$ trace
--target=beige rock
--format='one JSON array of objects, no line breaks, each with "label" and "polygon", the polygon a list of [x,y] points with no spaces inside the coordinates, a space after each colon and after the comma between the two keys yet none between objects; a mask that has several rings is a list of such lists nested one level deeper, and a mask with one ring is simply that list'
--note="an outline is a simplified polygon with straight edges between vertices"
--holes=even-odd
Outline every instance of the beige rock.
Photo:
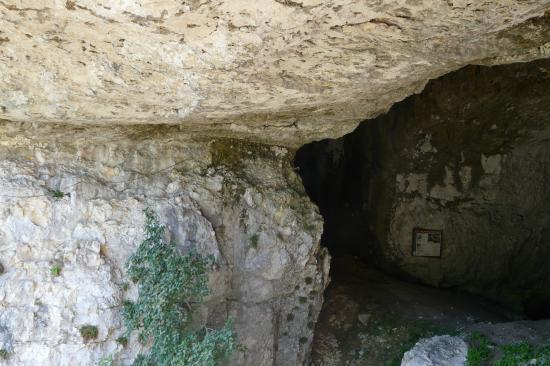
[{"label": "beige rock", "polygon": [[548,0],[451,1],[357,0],[307,0],[208,1],[132,0],[128,1],[60,0],[53,1],[5,0],[0,3],[0,118],[14,121],[57,122],[80,124],[176,124],[187,130],[235,136],[246,136],[287,145],[297,145],[303,142],[349,132],[361,120],[378,115],[403,98],[422,89],[426,81],[470,63],[495,64],[549,56]]},{"label": "beige rock", "polygon": [[[171,128],[148,129],[140,138],[139,129],[127,127],[93,129],[6,123],[0,124],[3,144],[0,149],[0,255],[6,271],[0,278],[0,346],[9,347],[8,366],[53,366],[96,365],[101,358],[111,355],[122,364],[128,364],[144,348],[131,336],[127,347],[122,347],[115,341],[125,331],[121,317],[122,300],[136,295],[136,288],[124,291],[124,283],[131,283],[125,274],[125,263],[143,237],[143,208],[152,207],[166,226],[166,238],[184,249],[192,248],[215,257],[220,267],[210,277],[211,295],[199,318],[213,326],[233,314],[237,340],[247,347],[247,352],[236,352],[230,364],[251,366],[302,365],[308,361],[313,331],[308,325],[316,321],[322,302],[322,293],[328,281],[329,255],[319,247],[322,224],[317,208],[311,203],[290,164],[291,155],[287,149],[243,142],[219,140],[197,141]],[[83,323],[98,326],[99,335],[96,342],[84,344],[78,330]],[[60,276],[52,276],[49,271],[54,263],[62,265]],[[110,177],[103,174],[106,165],[119,173]],[[40,145],[43,159],[37,159],[33,152]],[[53,197],[53,189],[65,192],[63,197]],[[259,237],[256,248],[250,242],[255,234]],[[285,321],[289,312],[294,314],[294,321]]]}]

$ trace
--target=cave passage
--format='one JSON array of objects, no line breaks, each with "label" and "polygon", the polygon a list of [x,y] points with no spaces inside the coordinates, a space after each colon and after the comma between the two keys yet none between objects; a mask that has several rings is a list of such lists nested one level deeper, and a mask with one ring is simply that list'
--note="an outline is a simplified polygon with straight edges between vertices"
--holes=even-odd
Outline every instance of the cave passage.
[{"label": "cave passage", "polygon": [[[351,256],[388,274],[439,288],[453,289],[479,295],[533,319],[550,318],[550,92],[550,59],[532,62],[491,67],[469,66],[429,82],[422,93],[410,97],[395,105],[383,116],[362,122],[355,131],[338,139],[324,140],[305,145],[296,152],[295,165],[301,176],[308,195],[318,206],[325,222],[322,243],[336,260]],[[333,280],[337,277],[340,264],[332,269]]]},{"label": "cave passage", "polygon": [[[470,66],[429,82],[423,92],[397,103],[384,115],[362,122],[354,132],[340,138],[309,143],[296,151],[295,164],[307,193],[318,206],[325,220],[321,242],[332,254],[331,282],[325,292],[325,301],[315,329],[311,364],[399,365],[404,345],[410,347],[418,338],[467,330],[484,323],[510,324],[509,340],[516,342],[550,337],[550,317],[550,92],[550,59],[535,62],[492,67]],[[540,320],[528,326],[542,331],[514,332],[521,326],[511,321],[520,319]]]}]

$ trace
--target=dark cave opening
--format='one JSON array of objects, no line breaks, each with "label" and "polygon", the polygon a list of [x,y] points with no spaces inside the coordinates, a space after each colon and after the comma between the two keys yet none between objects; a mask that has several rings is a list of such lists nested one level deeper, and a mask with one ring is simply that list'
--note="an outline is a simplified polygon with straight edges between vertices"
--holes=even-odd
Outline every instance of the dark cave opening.
[{"label": "dark cave opening", "polygon": [[[369,266],[399,278],[443,289],[450,289],[477,295],[518,312],[530,319],[550,319],[550,155],[550,60],[490,67],[469,66],[429,82],[424,91],[395,104],[386,114],[361,123],[355,131],[340,138],[313,142],[302,147],[296,152],[295,163],[308,195],[318,206],[325,222],[322,243],[336,260],[352,256]],[[418,234],[419,230],[443,235],[439,243]],[[331,275],[336,278],[342,266],[333,266]],[[420,244],[430,247],[431,252],[420,252]]]},{"label": "dark cave opening", "polygon": [[[378,170],[375,159],[376,153],[376,142],[371,139],[370,144],[358,145],[354,143],[352,136],[349,135],[342,139],[326,140],[305,145],[296,154],[295,163],[298,168],[308,195],[318,206],[325,222],[324,230],[322,236],[322,242],[329,250],[333,257],[350,255],[359,257],[367,261],[374,257],[368,254],[374,246],[368,244],[373,241],[371,223],[358,213],[364,211],[364,205],[375,201],[370,183],[370,176]],[[359,133],[368,126],[363,124],[353,133]],[[368,168],[364,169],[358,169],[359,165]],[[367,138],[372,135],[366,134]]]}]

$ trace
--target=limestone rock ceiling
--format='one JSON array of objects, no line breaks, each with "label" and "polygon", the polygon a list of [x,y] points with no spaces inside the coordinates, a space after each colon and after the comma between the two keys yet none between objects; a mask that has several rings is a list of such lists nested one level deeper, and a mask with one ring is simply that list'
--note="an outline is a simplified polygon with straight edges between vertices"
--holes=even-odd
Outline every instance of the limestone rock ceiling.
[{"label": "limestone rock ceiling", "polygon": [[384,112],[395,102],[421,89],[428,80],[470,63],[494,64],[535,59],[550,56],[550,0],[453,0],[441,1],[419,0],[142,0],[0,0],[0,119],[13,121],[88,124],[178,124],[187,129],[226,135],[250,136],[282,144],[295,145],[318,138],[340,135],[351,130],[360,121]]}]

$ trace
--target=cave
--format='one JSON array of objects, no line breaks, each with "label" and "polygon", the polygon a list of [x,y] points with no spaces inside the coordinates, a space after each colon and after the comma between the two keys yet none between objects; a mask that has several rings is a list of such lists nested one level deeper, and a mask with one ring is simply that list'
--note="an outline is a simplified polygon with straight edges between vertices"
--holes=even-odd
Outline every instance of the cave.
[{"label": "cave", "polygon": [[[376,278],[360,272],[378,270],[389,280],[397,279],[417,286],[418,296],[448,297],[449,303],[465,301],[488,311],[480,318],[499,314],[501,321],[550,319],[550,183],[550,62],[546,60],[490,67],[471,65],[430,81],[421,92],[393,105],[384,115],[363,122],[351,133],[337,139],[326,139],[305,145],[296,152],[295,166],[312,201],[316,203],[325,221],[321,242],[332,255],[331,280],[319,322],[333,323],[337,315],[322,312],[343,310],[342,318],[357,310],[348,303],[362,303],[356,292],[368,291],[358,283]],[[324,338],[314,343],[314,361],[316,348],[326,347],[328,332],[325,328]],[[339,342],[354,343],[346,334],[340,334]],[[436,305],[432,310],[453,313]],[[338,350],[343,354],[354,352],[350,348]],[[347,300],[330,299],[336,297],[348,296]],[[376,289],[379,284],[368,282]],[[359,265],[361,270],[349,270]],[[421,291],[433,291],[424,296]]]},{"label": "cave", "polygon": [[468,351],[475,352],[481,338],[469,339],[476,331],[488,338],[497,358],[500,345],[527,342],[534,349],[550,338],[548,212],[550,4],[549,0],[329,0],[200,1],[196,0],[55,1],[1,0],[0,5],[0,365],[5,366],[146,365],[245,366],[396,366],[422,342],[438,342],[432,355],[459,355],[463,361],[434,360],[433,364],[465,366]]}]

